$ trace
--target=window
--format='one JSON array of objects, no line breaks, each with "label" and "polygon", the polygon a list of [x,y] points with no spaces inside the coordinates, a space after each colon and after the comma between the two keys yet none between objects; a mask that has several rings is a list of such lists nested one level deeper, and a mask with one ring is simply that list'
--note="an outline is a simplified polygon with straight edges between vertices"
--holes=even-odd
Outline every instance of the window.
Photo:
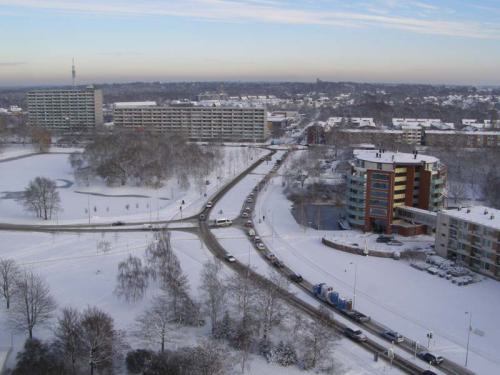
[{"label": "window", "polygon": [[386,174],[376,173],[374,173],[371,175],[372,179],[387,181],[389,180],[389,176]]},{"label": "window", "polygon": [[372,182],[371,185],[372,188],[379,189],[383,189],[387,190],[388,189],[388,185],[387,183],[377,182]]},{"label": "window", "polygon": [[376,208],[372,208],[374,207],[370,208],[370,215],[377,216],[383,216],[383,217],[387,216],[387,211],[386,209]]}]

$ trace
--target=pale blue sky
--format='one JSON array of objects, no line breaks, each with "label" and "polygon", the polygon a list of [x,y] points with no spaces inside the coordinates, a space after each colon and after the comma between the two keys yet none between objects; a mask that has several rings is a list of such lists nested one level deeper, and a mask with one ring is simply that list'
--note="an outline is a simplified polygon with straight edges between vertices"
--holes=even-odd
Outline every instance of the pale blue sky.
[{"label": "pale blue sky", "polygon": [[355,1],[317,0],[111,0],[0,0],[0,85],[54,84],[71,83],[71,57],[76,59],[79,83],[117,82],[145,80],[289,80],[310,81],[318,77],[325,80],[475,84],[500,85],[500,0],[494,0],[361,0]]}]

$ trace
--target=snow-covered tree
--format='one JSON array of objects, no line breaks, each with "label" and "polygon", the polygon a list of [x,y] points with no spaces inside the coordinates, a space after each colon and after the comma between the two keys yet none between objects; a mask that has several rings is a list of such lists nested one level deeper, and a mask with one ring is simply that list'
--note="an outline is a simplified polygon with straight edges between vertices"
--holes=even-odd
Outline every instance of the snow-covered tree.
[{"label": "snow-covered tree", "polygon": [[6,304],[6,308],[9,309],[12,297],[16,290],[16,282],[21,274],[19,268],[13,259],[0,259],[0,291],[4,299]]}]

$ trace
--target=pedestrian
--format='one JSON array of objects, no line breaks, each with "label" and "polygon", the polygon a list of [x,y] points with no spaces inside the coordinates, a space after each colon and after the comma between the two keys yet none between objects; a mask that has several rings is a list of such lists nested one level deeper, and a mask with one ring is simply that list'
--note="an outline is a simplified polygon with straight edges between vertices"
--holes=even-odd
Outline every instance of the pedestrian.
[{"label": "pedestrian", "polygon": [[265,221],[265,215],[263,215],[263,221]]}]

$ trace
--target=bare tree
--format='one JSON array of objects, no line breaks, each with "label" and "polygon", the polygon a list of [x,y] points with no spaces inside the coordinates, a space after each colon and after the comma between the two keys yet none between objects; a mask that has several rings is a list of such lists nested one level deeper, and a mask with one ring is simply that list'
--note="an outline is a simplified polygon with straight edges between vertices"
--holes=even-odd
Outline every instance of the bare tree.
[{"label": "bare tree", "polygon": [[122,334],[115,329],[113,320],[111,316],[95,307],[89,307],[82,313],[81,324],[82,334],[81,332],[82,348],[82,352],[85,353],[86,361],[89,366],[90,375],[93,375],[96,370],[100,372],[111,369],[114,361],[120,355],[124,345]]},{"label": "bare tree", "polygon": [[50,149],[51,143],[51,133],[47,129],[39,128],[34,128],[31,133],[31,136],[33,144],[37,146],[40,153],[41,152],[46,152]]},{"label": "bare tree", "polygon": [[168,339],[168,335],[172,328],[172,324],[174,320],[170,307],[169,301],[163,296],[158,296],[153,299],[151,307],[138,316],[136,320],[137,322],[138,328],[134,335],[144,340],[150,344],[159,344],[161,353],[165,351],[165,344]]},{"label": "bare tree", "polygon": [[16,293],[10,313],[11,320],[15,328],[28,331],[29,339],[33,338],[33,330],[35,326],[45,324],[51,319],[56,308],[56,303],[50,294],[48,284],[42,279],[28,270],[21,275],[16,283]]},{"label": "bare tree", "polygon": [[62,358],[71,370],[72,374],[76,374],[77,368],[77,362],[81,354],[82,346],[82,334],[81,315],[78,310],[70,307],[62,309],[62,314],[58,319],[55,330],[55,344],[62,356]]},{"label": "bare tree", "polygon": [[19,267],[17,265],[14,260],[8,259],[0,259],[0,286],[3,298],[5,299],[7,309],[10,309],[10,304],[12,297],[15,292],[15,288],[16,282],[19,277],[20,273]]},{"label": "bare tree", "polygon": [[329,357],[333,344],[338,338],[338,337],[330,328],[328,324],[330,317],[330,312],[323,306],[319,306],[321,318],[315,319],[307,325],[302,339],[304,351],[302,360],[304,369],[313,369],[319,365]]},{"label": "bare tree", "polygon": [[149,277],[147,269],[143,266],[140,258],[130,255],[126,260],[119,263],[118,266],[117,285],[115,289],[115,294],[126,299],[129,302],[134,302],[142,299],[147,289]]},{"label": "bare tree", "polygon": [[213,261],[209,261],[204,264],[202,272],[202,282],[201,289],[203,293],[204,305],[210,317],[212,329],[212,334],[219,319],[223,312],[226,298],[226,287],[221,276],[222,266],[221,262],[218,259]]},{"label": "bare tree", "polygon": [[219,342],[212,340],[204,340],[194,349],[194,354],[193,363],[194,367],[193,372],[200,375],[224,375],[230,372],[232,359],[230,355],[228,355],[228,350]]},{"label": "bare tree", "polygon": [[275,271],[271,271],[270,278],[271,282],[263,286],[257,295],[256,299],[258,307],[257,311],[259,316],[259,319],[262,330],[263,337],[267,337],[272,327],[279,323],[282,317],[283,309],[279,295],[280,289],[289,289],[289,283],[287,278]]},{"label": "bare tree", "polygon": [[20,199],[26,208],[28,210],[34,212],[36,216],[45,220],[51,219],[53,214],[60,210],[60,197],[56,187],[56,182],[47,178],[41,177],[37,177],[31,181],[26,189],[25,189],[23,197]]}]

